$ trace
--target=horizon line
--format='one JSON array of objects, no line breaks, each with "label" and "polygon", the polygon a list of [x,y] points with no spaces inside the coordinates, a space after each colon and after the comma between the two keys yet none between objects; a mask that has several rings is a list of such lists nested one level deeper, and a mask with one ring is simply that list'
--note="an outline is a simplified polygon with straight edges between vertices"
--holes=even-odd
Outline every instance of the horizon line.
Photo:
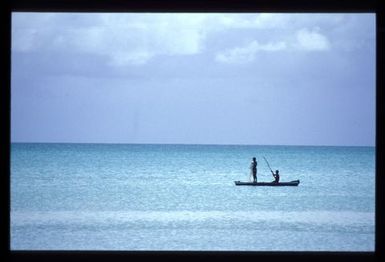
[{"label": "horizon line", "polygon": [[216,143],[173,143],[151,142],[59,142],[55,142],[49,141],[51,142],[21,141],[10,141],[10,144],[99,144],[122,145],[186,145],[209,146],[286,146],[309,147],[365,147],[376,147],[376,145],[336,145],[326,144],[322,145],[308,144],[257,144],[235,143],[222,144]]}]

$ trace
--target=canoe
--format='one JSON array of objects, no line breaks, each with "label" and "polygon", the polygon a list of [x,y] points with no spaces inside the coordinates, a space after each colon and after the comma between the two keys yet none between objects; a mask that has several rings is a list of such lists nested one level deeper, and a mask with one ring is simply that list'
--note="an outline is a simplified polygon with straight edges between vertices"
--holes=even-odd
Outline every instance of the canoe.
[{"label": "canoe", "polygon": [[235,185],[239,186],[243,185],[248,186],[298,186],[300,182],[299,180],[293,180],[295,181],[285,182],[281,182],[277,183],[273,182],[248,182],[234,181],[235,183]]}]

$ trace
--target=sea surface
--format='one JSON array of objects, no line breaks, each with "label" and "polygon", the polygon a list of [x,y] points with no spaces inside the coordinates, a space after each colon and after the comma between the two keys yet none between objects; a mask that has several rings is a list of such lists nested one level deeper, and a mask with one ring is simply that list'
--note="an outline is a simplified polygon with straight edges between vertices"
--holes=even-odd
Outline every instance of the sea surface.
[{"label": "sea surface", "polygon": [[[96,250],[243,251],[374,251],[375,241],[375,147],[267,146],[221,145],[82,144],[24,143],[11,143],[11,250]],[[272,181],[273,177],[263,157],[267,159],[272,169],[280,169],[281,181],[301,180],[298,187],[266,187],[234,186],[234,180],[247,181],[251,178],[249,167],[252,157],[256,157],[258,162],[258,181]]]}]

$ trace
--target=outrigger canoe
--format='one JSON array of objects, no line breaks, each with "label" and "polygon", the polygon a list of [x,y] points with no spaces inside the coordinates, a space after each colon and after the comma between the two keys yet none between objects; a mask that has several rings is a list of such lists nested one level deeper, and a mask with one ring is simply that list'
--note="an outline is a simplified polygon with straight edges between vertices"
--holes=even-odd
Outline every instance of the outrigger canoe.
[{"label": "outrigger canoe", "polygon": [[240,186],[242,185],[247,186],[298,186],[300,182],[299,180],[293,180],[295,181],[285,182],[277,182],[279,183],[273,182],[248,182],[234,181],[235,183],[235,185]]}]

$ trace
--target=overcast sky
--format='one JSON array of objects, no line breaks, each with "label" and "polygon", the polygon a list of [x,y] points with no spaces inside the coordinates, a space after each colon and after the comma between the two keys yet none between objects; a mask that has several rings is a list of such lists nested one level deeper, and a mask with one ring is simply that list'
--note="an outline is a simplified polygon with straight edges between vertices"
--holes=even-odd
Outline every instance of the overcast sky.
[{"label": "overcast sky", "polygon": [[12,13],[11,142],[172,143],[201,144],[325,145],[375,145],[375,14],[149,14],[143,13],[129,14]]}]

